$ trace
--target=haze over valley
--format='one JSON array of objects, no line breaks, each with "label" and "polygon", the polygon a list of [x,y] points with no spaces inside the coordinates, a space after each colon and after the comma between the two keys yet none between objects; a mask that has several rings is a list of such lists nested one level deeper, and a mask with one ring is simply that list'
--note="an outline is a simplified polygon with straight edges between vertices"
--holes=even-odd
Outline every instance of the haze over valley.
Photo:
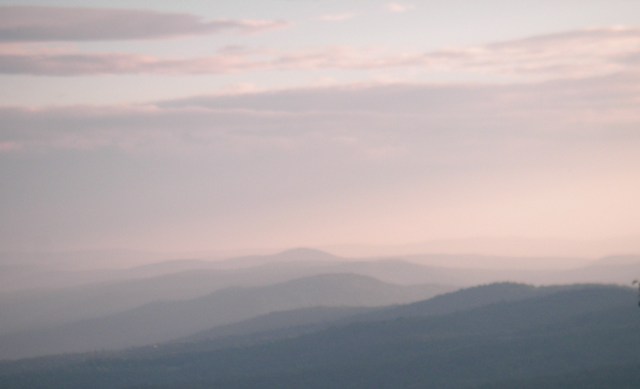
[{"label": "haze over valley", "polygon": [[640,125],[640,2],[621,0],[528,0],[288,1],[0,0],[0,379],[0,388],[155,388],[640,388]]}]

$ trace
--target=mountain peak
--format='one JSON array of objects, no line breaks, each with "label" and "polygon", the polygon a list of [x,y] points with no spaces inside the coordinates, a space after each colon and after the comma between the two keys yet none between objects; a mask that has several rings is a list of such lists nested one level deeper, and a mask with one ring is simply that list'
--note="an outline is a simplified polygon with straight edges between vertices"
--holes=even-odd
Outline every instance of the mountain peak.
[{"label": "mountain peak", "polygon": [[337,257],[334,255],[327,252],[316,249],[310,248],[300,247],[286,250],[276,255],[279,257],[285,258],[289,260],[335,260]]}]

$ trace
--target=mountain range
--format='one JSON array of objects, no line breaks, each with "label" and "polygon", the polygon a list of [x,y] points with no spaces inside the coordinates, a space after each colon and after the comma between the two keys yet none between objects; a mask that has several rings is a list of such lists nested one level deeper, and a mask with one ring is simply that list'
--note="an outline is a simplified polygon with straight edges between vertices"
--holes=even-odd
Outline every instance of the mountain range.
[{"label": "mountain range", "polygon": [[210,328],[235,322],[276,311],[323,306],[366,307],[404,303],[423,299],[452,290],[453,287],[434,285],[419,285],[409,286],[389,284],[370,277],[350,274],[327,274],[296,279],[272,285],[259,287],[235,287],[223,289],[198,298],[187,300],[154,302],[119,313],[90,319],[76,321],[44,329],[13,332],[0,336],[0,358],[16,358],[47,354],[89,351],[103,349],[118,349],[157,343],[191,335]]},{"label": "mountain range", "polygon": [[[335,318],[314,330],[300,332],[298,325],[288,334],[285,326],[254,327],[255,332],[248,330],[217,338],[200,338],[128,351],[60,356],[0,363],[0,382],[4,388],[32,387],[39,388],[57,387],[63,381],[66,388],[179,388],[231,387],[236,388],[320,388],[333,387],[366,388],[455,388],[560,387],[635,387],[639,382],[637,351],[640,345],[640,321],[635,292],[630,288],[602,285],[576,285],[563,287],[539,288],[515,284],[493,284],[458,291],[414,304],[378,309],[376,318],[366,311]],[[234,336],[235,341],[224,344],[219,341]]]}]

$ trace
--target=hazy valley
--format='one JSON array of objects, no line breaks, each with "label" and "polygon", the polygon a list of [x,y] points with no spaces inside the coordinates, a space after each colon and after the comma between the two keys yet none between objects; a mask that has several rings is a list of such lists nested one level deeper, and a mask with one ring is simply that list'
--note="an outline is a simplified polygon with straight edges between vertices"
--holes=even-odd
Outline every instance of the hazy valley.
[{"label": "hazy valley", "polygon": [[0,0],[0,389],[210,389],[365,389],[640,388],[640,1],[430,0],[182,0]]},{"label": "hazy valley", "polygon": [[[276,254],[217,260],[166,261],[129,268],[102,270],[99,281],[89,279],[63,287],[34,287],[0,293],[0,358],[0,380],[4,387],[55,387],[55,382],[67,382],[69,387],[193,387],[325,387],[336,385],[354,387],[420,387],[427,384],[443,387],[505,387],[542,383],[553,386],[584,379],[576,371],[598,377],[626,373],[636,383],[634,342],[640,342],[636,291],[631,288],[630,274],[640,272],[640,256],[629,256],[580,261],[576,268],[518,270],[517,264],[527,258],[427,255],[368,258],[347,258],[312,249],[296,249]],[[62,267],[52,276],[67,277],[75,270]],[[504,263],[514,263],[512,270],[505,267]],[[585,353],[596,353],[585,360]]]}]

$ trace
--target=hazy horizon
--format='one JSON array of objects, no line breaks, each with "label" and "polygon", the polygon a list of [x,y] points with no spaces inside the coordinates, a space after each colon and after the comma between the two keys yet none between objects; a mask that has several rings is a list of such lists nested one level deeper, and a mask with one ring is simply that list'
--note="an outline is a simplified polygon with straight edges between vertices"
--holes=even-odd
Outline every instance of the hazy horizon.
[{"label": "hazy horizon", "polygon": [[640,1],[622,0],[153,0],[0,0],[0,388],[182,388],[495,388],[640,387],[640,325]]},{"label": "hazy horizon", "polygon": [[366,254],[379,250],[386,253],[465,253],[503,255],[547,255],[593,257],[640,252],[640,116],[640,74],[637,69],[640,38],[640,4],[627,1],[503,1],[441,3],[436,1],[356,1],[295,2],[280,0],[253,2],[180,2],[43,0],[1,1],[0,8],[0,175],[0,250],[18,252],[93,250],[117,248],[164,252],[240,252],[308,247]]},{"label": "hazy horizon", "polygon": [[187,248],[183,250],[160,250],[151,248],[103,247],[67,249],[27,249],[1,250],[0,255],[62,255],[67,254],[86,255],[90,258],[92,254],[107,258],[111,255],[118,256],[139,256],[142,262],[152,263],[165,260],[195,259],[204,260],[225,260],[237,257],[256,255],[272,255],[291,250],[302,249],[318,250],[339,256],[354,259],[393,256],[434,255],[473,255],[477,256],[525,258],[558,258],[592,260],[608,257],[640,254],[640,237],[622,237],[606,239],[580,239],[540,238],[535,239],[520,237],[472,237],[470,238],[446,239],[388,244],[341,243],[324,245],[302,244],[296,246],[254,247],[249,246],[237,248],[217,249],[213,247],[197,250]]}]

